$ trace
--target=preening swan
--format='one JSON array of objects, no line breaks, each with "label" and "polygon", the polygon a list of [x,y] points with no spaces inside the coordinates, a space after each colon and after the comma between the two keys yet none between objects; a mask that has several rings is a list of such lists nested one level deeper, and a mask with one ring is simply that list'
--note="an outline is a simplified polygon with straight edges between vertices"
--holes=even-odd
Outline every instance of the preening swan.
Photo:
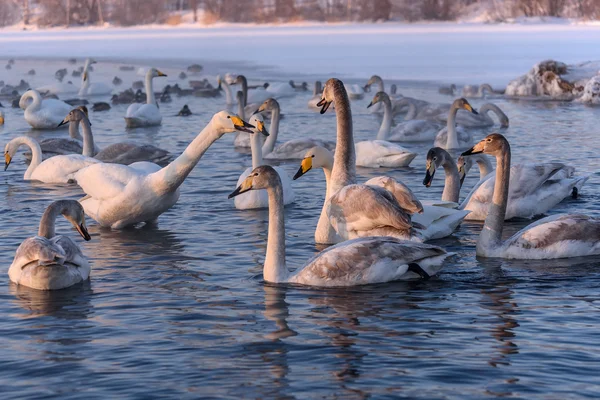
[{"label": "preening swan", "polygon": [[471,106],[467,100],[463,98],[459,98],[454,101],[450,109],[447,121],[447,126],[438,133],[435,139],[434,144],[435,147],[440,147],[446,149],[458,149],[467,147],[471,145],[473,141],[472,135],[470,133],[456,127],[456,115],[459,109],[463,109],[475,114],[479,113]]},{"label": "preening swan", "polygon": [[42,152],[38,143],[35,139],[26,136],[23,136],[12,139],[5,147],[5,170],[9,167],[15,154],[20,146],[28,146],[32,154],[31,162],[24,175],[24,180],[34,180],[46,183],[69,183],[72,179],[72,174],[88,166],[99,162],[98,160],[78,154],[59,155],[43,160]]},{"label": "preening swan", "polygon": [[58,200],[49,205],[44,213],[40,222],[38,235],[27,239],[19,246],[8,272],[10,280],[19,285],[41,290],[53,290],[66,288],[88,279],[91,269],[87,259],[77,244],[69,237],[55,234],[55,221],[58,215],[63,215],[75,228],[86,241],[91,239],[86,227],[84,210],[78,202],[73,200]]},{"label": "preening swan", "polygon": [[271,112],[271,123],[269,129],[270,135],[266,140],[262,148],[263,154],[263,158],[267,160],[283,160],[302,159],[307,150],[315,146],[322,146],[330,150],[335,149],[335,142],[331,141],[314,138],[299,138],[290,140],[275,147],[278,136],[280,120],[280,106],[277,100],[270,98],[260,105],[257,111],[261,113],[267,112]]},{"label": "preening swan", "polygon": [[[237,183],[239,185],[249,176],[253,169],[263,164],[262,152],[263,136],[270,136],[264,125],[262,114],[254,114],[248,122],[256,127],[250,135],[252,156],[252,167],[247,168],[240,176]],[[234,200],[234,204],[237,209],[255,209],[268,207],[268,198],[266,190],[256,190],[236,196]],[[291,185],[291,180],[284,169],[279,167],[272,167],[280,176],[282,182],[284,206],[293,203],[295,199],[295,195]]]},{"label": "preening swan", "polygon": [[146,100],[146,104],[136,103],[130,105],[127,110],[125,118],[127,127],[131,128],[147,126],[153,126],[160,125],[162,121],[162,116],[156,104],[155,95],[153,89],[153,83],[152,81],[154,77],[166,77],[167,75],[154,68],[150,68],[146,73],[145,80]]},{"label": "preening swan", "polygon": [[73,177],[87,195],[80,200],[87,214],[103,226],[119,229],[142,222],[155,222],[158,216],[173,206],[179,198],[179,187],[211,145],[224,134],[237,130],[248,131],[253,127],[235,115],[225,111],[221,111],[213,116],[210,122],[188,146],[178,158],[162,169],[153,163],[135,163],[142,164],[139,168],[135,165],[130,166],[100,163],[81,170]]},{"label": "preening swan", "polygon": [[84,68],[82,75],[82,84],[78,94],[81,96],[87,96],[102,95],[111,94],[112,90],[111,86],[101,82],[92,83],[89,69],[90,65],[98,63],[92,59],[87,59],[85,63]]},{"label": "preening swan", "polygon": [[[578,190],[588,178],[587,176],[574,176],[574,168],[560,163],[540,163],[536,164],[517,164],[510,169],[511,181],[506,212],[506,219],[517,218],[530,218],[544,213],[572,194],[574,189]],[[458,202],[460,187],[460,176],[456,164],[447,152],[439,148],[431,148],[427,156],[427,170],[424,185],[429,186],[437,168],[443,166],[446,176],[445,185],[442,200]],[[496,177],[492,174],[488,174],[475,186],[461,204],[459,208],[472,211],[465,219],[476,220],[485,220],[493,200],[494,187]]]},{"label": "preening swan", "polygon": [[449,254],[437,246],[402,241],[391,237],[379,237],[361,238],[341,243],[318,254],[293,273],[289,273],[286,263],[284,212],[282,186],[278,173],[271,166],[259,166],[229,196],[230,198],[250,190],[267,189],[269,204],[269,222],[267,242],[267,250],[264,264],[263,275],[265,281],[275,283],[293,283],[314,286],[351,286],[385,282],[402,279],[427,278],[438,273],[441,269],[444,260]]},{"label": "preening swan", "polygon": [[[71,110],[72,106],[62,101],[54,99],[47,99],[43,100],[39,92],[33,90],[29,90],[21,96],[19,103],[19,107],[25,110],[24,115],[26,121],[35,129],[56,129],[65,116]],[[31,98],[31,103],[28,102]]]},{"label": "preening swan", "polygon": [[600,254],[600,220],[581,214],[560,214],[544,218],[524,228],[505,241],[501,239],[509,195],[511,151],[508,141],[501,135],[496,133],[490,135],[462,154],[464,156],[480,153],[489,154],[496,157],[497,165],[492,203],[477,244],[476,252],[478,256],[514,259],[549,259],[587,256]]}]

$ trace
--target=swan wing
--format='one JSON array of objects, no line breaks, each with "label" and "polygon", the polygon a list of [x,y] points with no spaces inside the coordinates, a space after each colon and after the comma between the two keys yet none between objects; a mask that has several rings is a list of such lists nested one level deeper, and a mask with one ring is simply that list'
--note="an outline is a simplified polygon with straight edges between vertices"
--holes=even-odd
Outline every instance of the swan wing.
[{"label": "swan wing", "polygon": [[98,163],[83,169],[74,174],[74,178],[78,184],[88,196],[98,200],[112,199],[122,193],[127,185],[132,179],[137,178],[146,174],[138,169],[123,165],[117,164],[112,164]]},{"label": "swan wing", "polygon": [[136,115],[138,111],[144,104],[142,103],[134,103],[130,104],[126,112],[126,116],[127,118],[136,117]]},{"label": "swan wing", "polygon": [[66,258],[65,251],[59,245],[44,237],[35,236],[27,239],[20,245],[16,252],[14,260],[11,269],[15,266],[21,268],[32,262],[36,262],[36,265],[64,264]]},{"label": "swan wing", "polygon": [[33,172],[31,176],[31,180],[36,180],[47,183],[68,183],[72,178],[72,174],[82,169],[94,164],[99,163],[99,161],[89,157],[86,157],[80,154],[70,154],[68,155],[59,155],[49,158],[41,163]]},{"label": "swan wing", "polygon": [[440,125],[434,122],[425,120],[408,120],[410,121],[405,121],[399,124],[391,130],[389,138],[393,140],[413,142],[426,141],[433,140],[440,129]]},{"label": "swan wing", "polygon": [[390,177],[384,176],[372,178],[365,183],[364,185],[381,187],[389,192],[393,195],[400,206],[402,208],[411,214],[419,213],[423,212],[423,205],[414,194],[411,189],[404,184]]},{"label": "swan wing", "polygon": [[373,167],[401,167],[408,166],[412,160],[416,157],[416,154],[411,152],[399,145],[383,140],[371,140],[367,141],[362,141],[355,144],[356,162],[356,166]]},{"label": "swan wing", "polygon": [[302,159],[308,150],[316,146],[321,146],[326,148],[331,151],[335,149],[335,142],[311,138],[304,138],[300,139],[293,139],[284,143],[277,147],[270,153],[264,155],[264,159]]},{"label": "swan wing", "polygon": [[96,155],[95,158],[101,161],[109,163],[115,163],[127,165],[141,161],[148,161],[156,163],[160,162],[164,163],[168,161],[171,157],[170,153],[164,150],[151,145],[138,145],[134,143],[127,142],[123,142],[110,145],[105,148]]}]

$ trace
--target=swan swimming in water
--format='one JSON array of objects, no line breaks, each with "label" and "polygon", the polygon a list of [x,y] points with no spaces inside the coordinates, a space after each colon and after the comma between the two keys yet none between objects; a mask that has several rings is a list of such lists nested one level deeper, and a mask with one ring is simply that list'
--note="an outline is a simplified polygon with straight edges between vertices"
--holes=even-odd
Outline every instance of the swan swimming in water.
[{"label": "swan swimming in water", "polygon": [[58,200],[48,206],[41,219],[37,236],[31,237],[22,242],[17,251],[8,272],[10,280],[16,284],[40,290],[53,290],[66,288],[88,279],[91,269],[87,259],[77,244],[69,237],[55,234],[55,219],[62,214],[75,228],[87,242],[91,239],[86,227],[84,210],[78,202],[73,200]]},{"label": "swan swimming in water", "polygon": [[[252,116],[249,123],[255,126],[254,131],[251,135],[252,167],[247,168],[240,176],[237,183],[238,186],[249,176],[254,169],[263,164],[262,152],[263,136],[270,136],[264,125],[262,114],[257,113]],[[235,197],[234,204],[237,209],[249,209],[268,208],[268,199],[266,190],[255,190],[257,191],[248,192]],[[291,180],[284,169],[279,167],[272,167],[280,176],[282,182],[283,192],[283,196],[284,206],[293,203],[295,199],[295,195],[291,184]]]},{"label": "swan swimming in water", "polygon": [[368,237],[347,241],[331,247],[318,254],[294,272],[290,274],[286,264],[284,208],[282,184],[278,173],[271,166],[259,166],[228,196],[231,198],[251,190],[267,189],[269,208],[269,222],[267,242],[267,250],[263,270],[264,281],[275,283],[293,283],[314,286],[332,287],[339,286],[351,286],[386,282],[403,279],[428,278],[441,270],[444,259],[450,255],[437,246],[403,241],[390,237]]},{"label": "swan swimming in water", "polygon": [[[508,194],[508,205],[505,213],[506,219],[517,218],[530,218],[544,213],[572,194],[574,189],[578,190],[588,178],[587,176],[574,177],[574,168],[560,163],[540,163],[536,164],[519,164],[512,166],[510,173],[512,182]],[[427,154],[426,175],[423,183],[429,187],[437,168],[443,167],[446,175],[444,190],[442,196],[443,201],[458,202],[460,189],[460,175],[456,164],[448,153],[440,148],[431,148]],[[465,219],[474,220],[485,220],[493,201],[495,178],[494,174],[487,174],[471,191],[458,208],[472,211]]]},{"label": "swan swimming in water", "polygon": [[491,85],[487,84],[483,84],[479,85],[465,85],[462,90],[462,96],[468,98],[484,98],[486,95],[486,91],[490,94],[495,93]]},{"label": "swan swimming in water", "polygon": [[83,169],[74,174],[74,178],[86,194],[80,201],[87,214],[102,226],[118,229],[144,222],[153,223],[163,213],[172,207],[179,198],[179,188],[203,155],[213,143],[226,133],[238,130],[249,132],[253,127],[235,115],[225,111],[221,111],[213,116],[209,123],[188,146],[178,158],[163,168],[151,163],[136,163],[129,166],[101,163]]},{"label": "swan swimming in water", "polygon": [[[478,114],[462,112],[457,113],[456,118],[456,125],[468,128],[483,128],[492,126],[496,123],[489,115],[490,111],[497,116],[500,127],[505,128],[509,126],[509,118],[496,104],[490,103],[484,103],[478,110]],[[449,117],[447,113],[438,115],[432,118],[441,122],[447,122]]]},{"label": "swan swimming in water", "polygon": [[164,77],[168,76],[155,68],[150,68],[146,73],[145,78],[146,104],[136,103],[130,105],[127,110],[125,118],[127,127],[130,128],[160,125],[162,121],[162,116],[156,104],[155,95],[153,89],[153,78],[158,77]]},{"label": "swan swimming in water", "polygon": [[104,95],[112,93],[112,88],[108,85],[104,83],[100,82],[95,83],[91,83],[91,78],[89,69],[90,65],[98,63],[92,59],[87,59],[85,63],[84,69],[82,75],[82,85],[79,91],[79,96],[85,96]]},{"label": "swan swimming in water", "polygon": [[434,141],[434,146],[446,149],[458,149],[467,147],[471,145],[473,141],[473,137],[470,133],[456,127],[456,116],[459,109],[463,109],[472,113],[473,114],[478,114],[478,112],[471,106],[467,100],[463,98],[459,98],[453,102],[450,108],[447,121],[447,126],[438,133]]},{"label": "swan swimming in water", "polygon": [[[29,90],[21,96],[19,103],[19,107],[25,111],[24,114],[25,120],[35,129],[56,129],[65,116],[73,107],[62,101],[54,99],[47,99],[43,100],[39,92],[33,90]],[[31,98],[31,103],[28,102]]]},{"label": "swan swimming in water", "polygon": [[560,214],[544,218],[524,228],[506,240],[502,241],[502,234],[509,195],[509,187],[511,176],[511,152],[509,143],[504,136],[496,133],[490,135],[462,154],[464,156],[481,153],[488,154],[496,157],[497,165],[492,203],[481,233],[477,242],[476,253],[478,257],[488,257],[514,259],[550,259],[588,256],[600,254],[600,219],[590,217],[583,214]]}]

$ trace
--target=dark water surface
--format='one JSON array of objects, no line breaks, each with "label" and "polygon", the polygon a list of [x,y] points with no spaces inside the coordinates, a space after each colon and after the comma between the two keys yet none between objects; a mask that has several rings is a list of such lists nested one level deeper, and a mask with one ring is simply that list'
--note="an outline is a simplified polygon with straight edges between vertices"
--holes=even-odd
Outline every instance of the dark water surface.
[{"label": "dark water surface", "polygon": [[[267,211],[237,211],[227,196],[235,187],[237,178],[251,162],[249,155],[233,151],[231,133],[213,145],[184,183],[178,204],[160,217],[158,226],[116,231],[102,229],[88,219],[92,240],[84,243],[63,219],[58,221],[58,230],[76,239],[93,265],[90,283],[63,291],[43,292],[11,285],[6,272],[21,241],[35,234],[43,210],[53,199],[82,197],[77,186],[50,186],[23,181],[24,160],[16,156],[8,171],[0,174],[0,215],[2,222],[0,285],[0,391],[3,399],[32,398],[333,398],[440,398],[474,399],[504,397],[531,399],[597,398],[600,394],[600,260],[580,259],[549,261],[515,261],[475,259],[475,244],[482,224],[465,222],[454,236],[436,243],[456,253],[439,276],[426,282],[401,282],[345,289],[318,289],[264,284],[262,274],[267,227]],[[551,213],[580,211],[600,217],[598,122],[600,110],[576,104],[497,101],[511,119],[511,127],[502,131],[511,141],[514,162],[562,160],[575,166],[579,172],[592,175],[578,200],[565,200]],[[124,131],[125,105],[90,115],[96,140],[101,147],[117,141],[138,140],[180,153],[225,102],[221,99],[175,98],[171,104],[161,104],[162,127]],[[313,233],[323,200],[325,186],[322,171],[313,171],[294,183],[297,202],[286,209],[287,260],[291,269],[301,265],[319,250],[314,244]],[[310,93],[280,101],[284,115],[279,140],[307,136],[335,139],[335,115],[320,115],[306,109]],[[406,146],[420,153],[409,168],[397,170],[358,169],[360,181],[385,173],[404,181],[424,199],[440,198],[443,178],[437,175],[432,189],[422,187],[427,144]],[[8,123],[0,130],[4,143],[21,134],[45,138],[65,133],[30,131],[19,110],[4,108]],[[370,96],[352,103],[356,139],[374,138],[379,122],[365,111]],[[400,86],[403,94],[444,102],[432,84]],[[49,82],[59,63],[47,68],[30,61]],[[173,117],[186,102],[195,114],[188,118]],[[282,165],[292,177],[299,166],[295,162]],[[526,223],[508,222],[507,236]],[[175,82],[178,71],[168,70],[170,82]],[[478,178],[472,173],[466,184],[470,188]],[[478,139],[493,129],[474,131]],[[484,100],[471,101],[478,108]]]}]

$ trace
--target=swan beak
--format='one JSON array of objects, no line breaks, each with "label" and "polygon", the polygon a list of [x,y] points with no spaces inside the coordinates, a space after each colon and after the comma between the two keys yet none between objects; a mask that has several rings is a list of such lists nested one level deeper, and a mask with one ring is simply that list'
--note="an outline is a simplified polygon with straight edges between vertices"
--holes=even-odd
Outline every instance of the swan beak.
[{"label": "swan beak", "polygon": [[68,115],[58,124],[57,128],[68,123],[69,123],[69,115]]},{"label": "swan beak", "polygon": [[467,156],[475,154],[479,154],[484,152],[484,141],[480,141],[480,142],[473,146],[473,147],[466,151],[461,154],[463,156]]},{"label": "swan beak", "polygon": [[328,102],[323,98],[317,103],[317,107],[322,107],[320,113],[323,114],[325,113],[331,104],[333,102]]},{"label": "swan beak", "polygon": [[366,84],[363,88],[364,92],[370,92],[370,84]]},{"label": "swan beak", "polygon": [[252,175],[250,175],[230,194],[228,195],[228,199],[230,199],[241,194],[246,192],[252,189],[252,185],[253,179]]},{"label": "swan beak", "polygon": [[80,224],[75,226],[76,229],[83,238],[87,241],[91,240],[91,237],[85,225],[85,221]]},{"label": "swan beak", "polygon": [[301,165],[296,174],[294,175],[293,180],[295,180],[299,178],[310,170],[312,169],[312,157],[307,157],[302,160]]},{"label": "swan beak", "polygon": [[265,136],[269,136],[269,134],[267,130],[263,121],[257,121],[256,126],[257,130]]},{"label": "swan beak", "polygon": [[4,170],[6,171],[8,168],[12,160],[12,159],[11,155],[7,152],[5,154],[5,166]]},{"label": "swan beak", "polygon": [[474,114],[478,115],[479,113],[468,103],[467,102],[464,106],[464,109]]},{"label": "swan beak", "polygon": [[462,165],[458,168],[460,180],[460,186],[462,187],[464,180],[466,176],[466,173],[464,165]]},{"label": "swan beak", "polygon": [[3,125],[5,121],[4,122],[4,117],[2,116],[0,116],[0,125]]},{"label": "swan beak", "polygon": [[162,72],[158,70],[157,71],[157,76],[162,77],[167,77],[167,75]]},{"label": "swan beak", "polygon": [[250,129],[253,128],[257,128],[243,120],[239,117],[234,115],[235,116],[229,116],[229,117],[232,121],[236,130],[249,133],[253,133],[254,132]]},{"label": "swan beak", "polygon": [[424,185],[429,188],[430,187],[434,177],[436,168],[435,163],[428,161],[427,169],[426,171],[426,175],[423,181],[423,185]]},{"label": "swan beak", "polygon": [[87,72],[84,72],[83,75],[83,80],[86,81],[87,81]]},{"label": "swan beak", "polygon": [[368,108],[372,107],[372,106],[376,103],[372,100],[367,107]]}]

